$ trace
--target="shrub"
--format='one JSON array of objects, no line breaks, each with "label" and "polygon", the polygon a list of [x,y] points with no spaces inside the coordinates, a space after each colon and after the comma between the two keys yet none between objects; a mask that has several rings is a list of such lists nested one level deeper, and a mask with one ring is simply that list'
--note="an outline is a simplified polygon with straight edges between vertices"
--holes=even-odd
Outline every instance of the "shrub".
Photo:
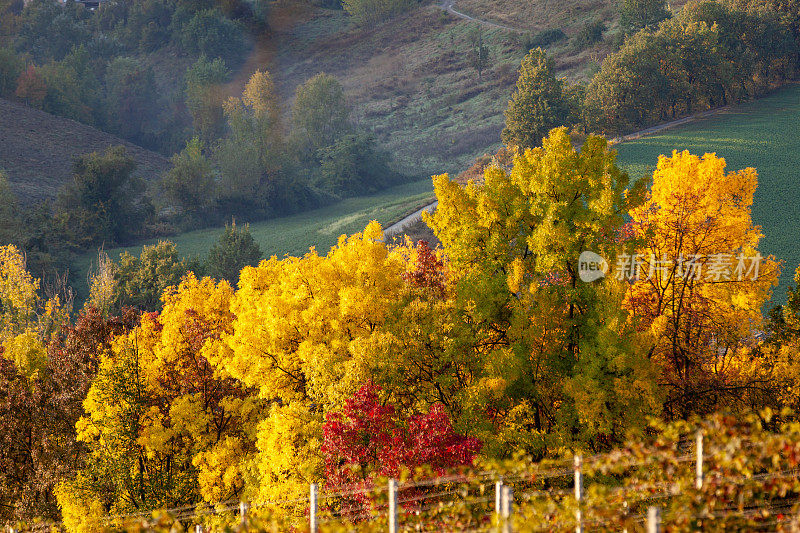
[{"label": "shrub", "polygon": [[527,33],[523,35],[521,44],[524,52],[527,54],[530,50],[539,47],[545,47],[566,38],[566,36],[562,30],[558,28],[551,28],[533,34]]},{"label": "shrub", "polygon": [[603,32],[607,29],[604,21],[596,20],[585,25],[579,32],[576,37],[576,43],[579,48],[585,48],[603,40]]},{"label": "shrub", "polygon": [[351,16],[355,23],[361,26],[373,26],[382,22],[404,11],[411,9],[416,3],[412,0],[342,0],[342,8]]},{"label": "shrub", "polygon": [[261,250],[249,231],[249,226],[245,225],[243,229],[237,228],[235,221],[230,225],[226,225],[225,231],[211,249],[205,266],[207,274],[218,279],[225,279],[233,285],[237,284],[241,270],[247,266],[256,266],[263,255]]}]

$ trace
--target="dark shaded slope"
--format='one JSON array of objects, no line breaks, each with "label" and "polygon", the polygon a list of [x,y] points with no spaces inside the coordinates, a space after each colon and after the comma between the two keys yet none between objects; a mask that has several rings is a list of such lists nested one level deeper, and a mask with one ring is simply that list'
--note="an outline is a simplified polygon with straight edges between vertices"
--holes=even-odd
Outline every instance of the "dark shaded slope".
[{"label": "dark shaded slope", "polygon": [[95,151],[102,151],[111,146],[122,144],[137,162],[136,174],[151,182],[169,166],[169,160],[159,154],[145,149],[117,137],[72,120],[59,117],[0,98],[0,168],[8,175],[12,188],[24,204],[55,197],[59,189],[70,179],[74,157]]}]

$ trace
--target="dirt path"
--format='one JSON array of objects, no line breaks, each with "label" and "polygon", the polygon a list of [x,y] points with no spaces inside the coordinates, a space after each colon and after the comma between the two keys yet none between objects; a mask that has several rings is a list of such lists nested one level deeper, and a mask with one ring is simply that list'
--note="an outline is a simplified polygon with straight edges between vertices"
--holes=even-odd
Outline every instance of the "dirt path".
[{"label": "dirt path", "polygon": [[[731,107],[728,106],[697,113],[693,115],[685,117],[640,130],[623,136],[611,139],[611,144],[615,144],[626,141],[638,139],[645,136],[654,134],[670,128],[728,111]],[[387,237],[401,232],[407,226],[420,220],[423,212],[431,212],[439,202],[435,201],[395,223],[387,227],[384,231],[384,236]],[[447,0],[447,3],[451,6],[453,0]],[[470,20],[476,20],[469,17],[464,16]]]},{"label": "dirt path", "polygon": [[442,9],[455,16],[466,20],[475,22],[493,28],[522,33],[524,30],[501,24],[488,21],[482,19],[478,19],[458,11],[453,7],[454,3],[454,0],[442,0],[441,7]]},{"label": "dirt path", "polygon": [[731,109],[731,105],[718,108],[696,113],[696,114],[667,122],[650,127],[619,137],[611,139],[611,143],[615,144],[626,141],[638,139],[645,136],[660,132],[667,129],[677,126],[692,122],[696,120],[704,118],[725,112]]},{"label": "dirt path", "polygon": [[385,239],[393,235],[400,233],[408,226],[422,219],[422,212],[431,212],[437,205],[439,201],[434,201],[434,202],[424,207],[405,217],[399,221],[387,227],[384,231],[384,237]]}]

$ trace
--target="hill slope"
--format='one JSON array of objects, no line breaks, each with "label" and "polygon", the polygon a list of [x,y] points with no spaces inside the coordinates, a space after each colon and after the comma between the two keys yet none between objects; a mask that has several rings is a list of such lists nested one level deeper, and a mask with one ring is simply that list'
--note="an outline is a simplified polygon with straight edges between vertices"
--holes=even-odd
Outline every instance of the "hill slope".
[{"label": "hill slope", "polygon": [[[519,63],[527,51],[525,34],[461,18],[444,10],[451,3],[428,0],[409,12],[371,28],[357,28],[344,12],[288,2],[275,4],[271,13],[271,34],[260,42],[228,88],[231,94],[239,94],[250,73],[259,67],[270,70],[286,103],[290,102],[298,85],[321,71],[336,76],[342,83],[354,110],[353,115],[361,127],[374,133],[380,144],[392,153],[401,171],[419,177],[445,172],[457,173],[470,165],[475,157],[498,147],[504,119],[503,114],[517,79]],[[569,25],[561,18],[548,22],[544,16],[534,27],[522,26],[524,30],[563,29],[567,37],[549,46],[560,75],[579,80],[587,80],[599,60],[611,49],[607,41],[583,48],[573,38],[585,21],[599,18],[607,21],[610,29],[615,25],[615,4],[610,0],[593,0],[587,7],[582,0],[566,0],[562,4],[581,14],[579,21]],[[477,31],[490,52],[488,64],[479,77],[473,61]],[[454,7],[460,9],[463,0],[456,0]],[[502,1],[485,4],[502,6]]]},{"label": "hill slope", "polygon": [[169,160],[158,154],[86,125],[0,98],[0,168],[6,172],[12,187],[22,203],[29,204],[42,200],[54,198],[59,190],[71,177],[72,162],[75,157],[95,151],[102,151],[111,146],[123,144],[137,163],[136,174],[150,181],[169,167]]}]

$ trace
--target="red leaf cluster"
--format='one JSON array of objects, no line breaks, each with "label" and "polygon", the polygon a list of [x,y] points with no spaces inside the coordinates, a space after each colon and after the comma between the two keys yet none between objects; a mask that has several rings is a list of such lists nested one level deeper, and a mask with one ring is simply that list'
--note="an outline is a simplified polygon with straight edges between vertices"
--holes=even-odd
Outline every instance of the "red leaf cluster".
[{"label": "red leaf cluster", "polygon": [[323,428],[324,441],[322,447],[325,460],[325,472],[328,484],[341,489],[347,488],[352,494],[340,502],[342,511],[360,514],[371,505],[369,494],[376,477],[397,477],[404,468],[411,470],[425,465],[440,475],[453,468],[470,464],[482,445],[479,440],[456,433],[444,405],[433,404],[427,412],[411,415],[405,424],[399,418],[393,406],[381,404],[379,396],[380,387],[369,381],[348,401],[340,413],[328,413]]},{"label": "red leaf cluster", "polygon": [[405,281],[417,287],[431,290],[435,294],[440,297],[444,295],[446,284],[446,275],[443,262],[439,259],[426,241],[420,240],[417,245],[416,249],[417,253],[416,263],[412,271],[404,274]]}]

